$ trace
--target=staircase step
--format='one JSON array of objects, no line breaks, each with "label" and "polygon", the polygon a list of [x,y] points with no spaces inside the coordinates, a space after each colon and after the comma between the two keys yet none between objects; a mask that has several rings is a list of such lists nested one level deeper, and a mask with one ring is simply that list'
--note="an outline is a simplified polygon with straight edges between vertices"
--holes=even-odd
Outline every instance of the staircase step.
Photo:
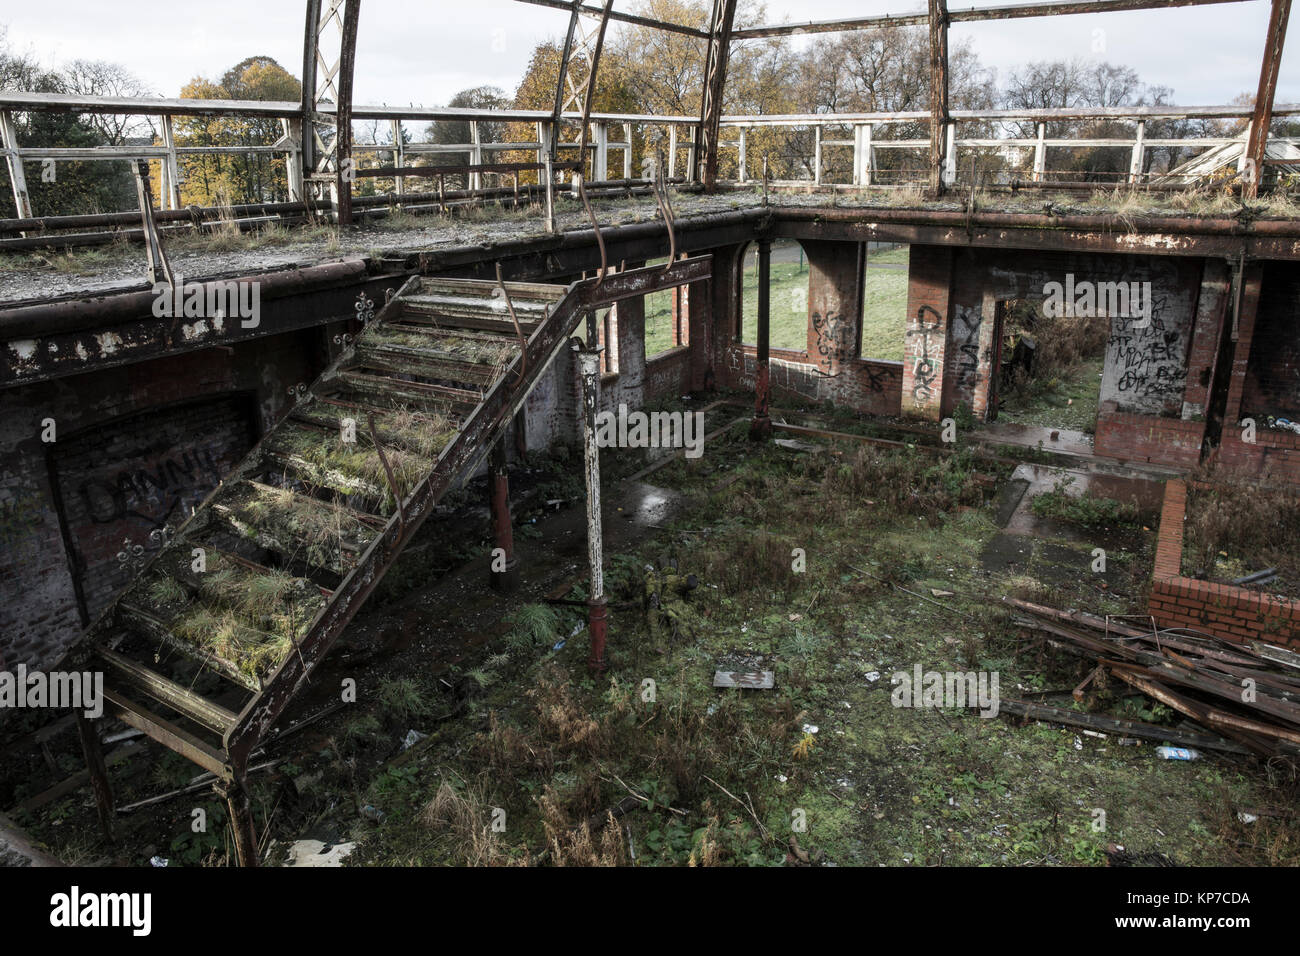
[{"label": "staircase step", "polygon": [[300,404],[291,414],[295,419],[338,433],[346,419],[351,419],[355,424],[359,439],[363,436],[369,445],[369,422],[373,419],[376,431],[385,447],[394,446],[434,460],[458,432],[460,421],[440,415],[423,414],[401,410],[381,410],[370,407],[319,402]]},{"label": "staircase step", "polygon": [[345,495],[357,494],[382,501],[392,497],[384,458],[392,470],[399,497],[404,498],[432,467],[436,459],[391,446],[384,447],[382,459],[371,443],[365,422],[357,422],[356,443],[343,443],[339,429],[327,429],[291,418],[281,423],[263,442],[263,453],[278,466],[285,467],[307,482],[328,488]]},{"label": "staircase step", "polygon": [[216,733],[224,735],[236,722],[237,714],[205,698],[119,653],[106,647],[95,647],[95,652],[113,671],[114,683],[140,691]]},{"label": "staircase step", "polygon": [[373,367],[375,363],[371,363],[371,368],[365,365],[355,366],[339,371],[331,383],[370,395],[389,405],[411,404],[416,407],[427,406],[432,408],[449,403],[455,406],[473,408],[481,402],[483,396],[478,392],[403,380],[393,377],[393,369]]}]

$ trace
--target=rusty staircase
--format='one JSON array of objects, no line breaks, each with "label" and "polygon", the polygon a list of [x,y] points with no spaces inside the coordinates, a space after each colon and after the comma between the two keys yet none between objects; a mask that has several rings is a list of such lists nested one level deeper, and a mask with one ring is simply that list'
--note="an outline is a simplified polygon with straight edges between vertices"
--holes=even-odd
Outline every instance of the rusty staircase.
[{"label": "rusty staircase", "polygon": [[[69,657],[73,667],[105,673],[104,716],[121,720],[212,773],[230,809],[240,863],[258,861],[245,779],[251,756],[440,499],[471,474],[503,432],[541,374],[591,313],[616,301],[709,278],[710,258],[697,257],[563,285],[413,277],[223,481],[165,542],[89,628]],[[114,809],[95,722],[77,715],[82,742],[103,825],[112,834]]]}]

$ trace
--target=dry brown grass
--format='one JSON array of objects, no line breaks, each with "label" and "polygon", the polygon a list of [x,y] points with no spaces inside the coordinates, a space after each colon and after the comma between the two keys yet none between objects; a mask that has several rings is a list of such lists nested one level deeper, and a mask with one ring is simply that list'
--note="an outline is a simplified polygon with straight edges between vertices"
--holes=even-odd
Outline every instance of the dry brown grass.
[{"label": "dry brown grass", "polygon": [[493,807],[490,803],[486,788],[480,784],[471,784],[463,795],[446,782],[440,785],[433,798],[420,813],[419,820],[422,825],[437,831],[451,857],[457,862],[469,866],[509,865],[515,862],[506,852],[499,832],[493,829]]}]

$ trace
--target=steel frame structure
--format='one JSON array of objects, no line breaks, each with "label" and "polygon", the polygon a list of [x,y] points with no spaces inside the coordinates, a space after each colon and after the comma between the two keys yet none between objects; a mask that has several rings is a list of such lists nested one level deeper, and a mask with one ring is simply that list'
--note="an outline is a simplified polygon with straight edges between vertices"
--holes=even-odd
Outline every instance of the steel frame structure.
[{"label": "steel frame structure", "polygon": [[[180,208],[178,156],[203,152],[286,153],[291,201],[314,203],[345,225],[352,222],[351,185],[356,173],[355,151],[391,151],[399,182],[407,153],[420,152],[420,144],[401,143],[402,119],[454,119],[534,122],[539,130],[536,142],[512,144],[473,143],[438,149],[468,153],[471,166],[483,164],[484,151],[511,147],[537,149],[539,177],[549,180],[559,159],[564,124],[580,123],[578,167],[586,173],[589,132],[594,136],[589,179],[607,179],[609,149],[623,149],[623,179],[631,179],[632,123],[669,125],[672,154],[683,145],[691,148],[688,177],[713,190],[721,147],[739,147],[744,156],[744,129],[761,125],[854,125],[853,141],[818,140],[819,146],[855,146],[853,185],[870,185],[873,150],[928,146],[928,185],[936,193],[954,183],[959,146],[1024,145],[1018,141],[961,140],[955,132],[958,120],[1030,119],[1039,122],[1033,179],[1043,179],[1045,149],[1069,145],[1132,145],[1136,164],[1143,150],[1162,142],[1145,139],[1144,119],[1152,117],[1248,117],[1247,145],[1239,166],[1244,196],[1254,196],[1267,161],[1268,127],[1276,116],[1296,113],[1298,108],[1274,103],[1291,0],[1269,0],[1271,8],[1254,107],[1121,108],[1056,111],[957,111],[949,107],[948,30],[952,24],[1014,19],[1239,3],[1251,0],[1061,0],[949,11],[945,0],[930,0],[926,13],[736,28],[736,0],[714,0],[707,29],[619,11],[611,0],[598,5],[577,0],[517,0],[524,3],[564,11],[569,15],[552,109],[495,111],[352,106],[360,0],[306,0],[303,58],[303,93],[300,103],[173,100],[10,93],[0,94],[0,154],[4,155],[19,221],[35,219],[22,165],[26,159],[158,159],[162,161],[162,209]],[[761,37],[927,26],[930,40],[931,101],[928,111],[892,114],[732,117],[722,115],[730,44]],[[698,117],[606,115],[593,112],[601,51],[610,21],[707,40],[702,101]],[[162,145],[70,149],[21,147],[12,115],[45,109],[158,115],[162,120]],[[217,114],[278,117],[285,133],[276,144],[233,147],[178,147],[170,133],[173,116]],[[1139,123],[1130,143],[1046,140],[1042,123],[1067,118],[1133,118]],[[354,147],[351,135],[352,119],[386,119],[394,124],[395,140],[392,147]],[[907,121],[929,121],[929,142],[886,141],[871,137],[874,125]],[[624,125],[623,142],[609,142],[608,124]],[[740,127],[741,140],[722,141],[723,126]],[[678,140],[680,125],[694,129],[691,141]],[[1223,140],[1197,139],[1188,145],[1215,145]],[[1129,181],[1140,179],[1140,167],[1133,166]],[[812,179],[820,184],[820,161]]]}]

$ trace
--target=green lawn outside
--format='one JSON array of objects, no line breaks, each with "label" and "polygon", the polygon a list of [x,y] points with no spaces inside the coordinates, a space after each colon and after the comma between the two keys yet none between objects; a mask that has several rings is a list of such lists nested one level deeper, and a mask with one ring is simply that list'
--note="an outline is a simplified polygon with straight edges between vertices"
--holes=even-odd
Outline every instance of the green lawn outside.
[{"label": "green lawn outside", "polygon": [[[868,261],[861,356],[895,361],[903,358],[908,278],[906,268],[872,269],[877,264],[907,265],[909,249],[901,247],[872,253]],[[807,346],[807,296],[808,268],[806,262],[772,263],[770,284],[771,344],[773,348],[804,350]],[[646,355],[650,359],[672,347],[671,292],[665,291],[646,296]],[[755,343],[757,320],[757,271],[751,255],[746,257],[744,280],[742,340],[749,345]]]}]

